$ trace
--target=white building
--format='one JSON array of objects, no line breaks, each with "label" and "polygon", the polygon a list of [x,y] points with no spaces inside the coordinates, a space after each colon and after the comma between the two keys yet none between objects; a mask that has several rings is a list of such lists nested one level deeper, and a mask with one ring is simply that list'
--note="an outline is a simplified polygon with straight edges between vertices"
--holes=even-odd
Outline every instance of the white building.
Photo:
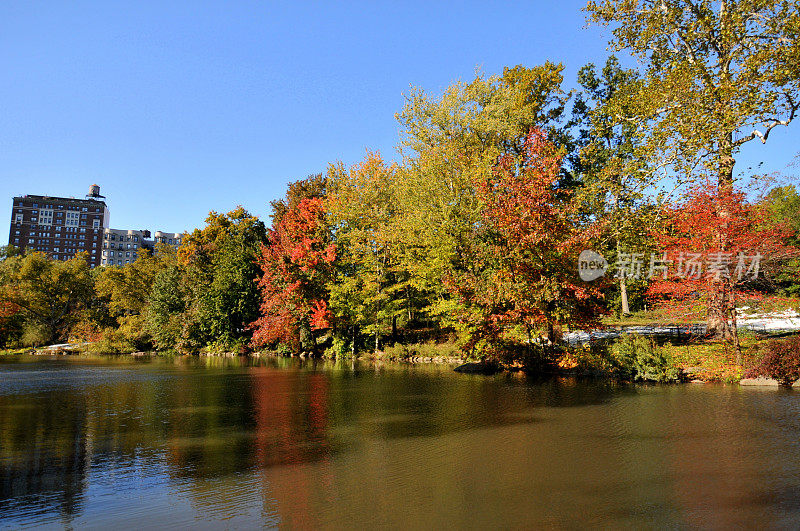
[{"label": "white building", "polygon": [[156,230],[154,239],[150,239],[151,233],[147,230],[130,230],[106,228],[104,231],[101,264],[105,266],[112,265],[121,266],[135,261],[142,248],[152,251],[157,243],[162,243],[178,249],[185,235],[178,233],[167,233]]}]

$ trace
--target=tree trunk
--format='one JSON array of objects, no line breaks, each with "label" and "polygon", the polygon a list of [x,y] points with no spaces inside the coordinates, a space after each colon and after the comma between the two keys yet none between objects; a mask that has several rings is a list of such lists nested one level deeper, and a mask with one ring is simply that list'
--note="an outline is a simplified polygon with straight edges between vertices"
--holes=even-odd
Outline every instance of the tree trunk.
[{"label": "tree trunk", "polygon": [[732,300],[722,284],[715,281],[712,285],[709,293],[710,298],[707,313],[707,333],[712,334],[717,338],[727,341],[733,340],[734,336],[729,318],[730,314],[735,310],[732,306]]},{"label": "tree trunk", "polygon": [[742,367],[742,356],[741,347],[738,335],[738,327],[736,314],[734,305],[731,312],[731,326],[734,344],[736,352],[736,362],[737,366]]},{"label": "tree trunk", "polygon": [[[725,340],[733,340],[733,335],[728,318],[733,310],[731,299],[727,293],[724,282],[713,282],[710,287],[710,301],[707,314],[707,332],[718,338]],[[735,161],[733,154],[733,132],[728,132],[720,135],[717,146],[717,167],[718,175],[717,192],[718,196],[731,193],[733,186],[733,176]],[[728,233],[730,213],[723,202],[717,206],[720,220],[715,243],[716,248],[723,251],[728,247]]]},{"label": "tree trunk", "polygon": [[620,279],[621,301],[622,306],[621,311],[622,316],[630,315],[629,304],[627,290],[626,280],[623,275]]},{"label": "tree trunk", "polygon": [[555,335],[555,329],[554,325],[552,321],[548,320],[547,325],[547,338],[550,345],[555,345],[556,340]]}]

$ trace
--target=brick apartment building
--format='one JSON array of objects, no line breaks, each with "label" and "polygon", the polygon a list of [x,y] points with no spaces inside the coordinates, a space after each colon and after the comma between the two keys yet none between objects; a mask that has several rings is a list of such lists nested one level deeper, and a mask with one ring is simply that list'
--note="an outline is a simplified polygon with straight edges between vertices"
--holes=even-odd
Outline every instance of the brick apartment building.
[{"label": "brick apartment building", "polygon": [[70,260],[77,252],[88,252],[90,266],[124,265],[135,260],[142,248],[152,251],[158,242],[178,248],[183,240],[184,234],[156,231],[152,240],[149,230],[126,230],[109,228],[110,212],[98,185],[92,185],[85,199],[55,197],[36,195],[27,195],[13,198],[9,244],[24,250],[42,251],[55,260]]},{"label": "brick apartment building", "polygon": [[67,260],[84,251],[88,253],[90,267],[100,266],[101,248],[104,229],[109,226],[110,212],[97,185],[92,185],[89,194],[83,199],[30,195],[14,197],[9,236],[9,244],[22,249],[29,249],[45,252],[55,260]]}]

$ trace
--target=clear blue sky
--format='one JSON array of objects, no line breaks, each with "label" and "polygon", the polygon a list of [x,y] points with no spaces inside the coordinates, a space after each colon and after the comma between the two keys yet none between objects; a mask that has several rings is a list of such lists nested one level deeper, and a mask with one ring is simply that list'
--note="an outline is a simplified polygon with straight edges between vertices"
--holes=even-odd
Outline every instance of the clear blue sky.
[{"label": "clear blue sky", "polygon": [[[505,65],[537,65],[549,59],[565,63],[567,88],[573,86],[576,70],[585,63],[605,61],[607,34],[596,28],[584,29],[583,1],[497,2],[427,2],[386,1],[321,3],[217,2],[2,2],[0,13],[0,243],[5,244],[12,196],[28,193],[83,197],[92,183],[98,183],[110,206],[112,227],[180,231],[200,226],[209,210],[227,211],[239,204],[263,218],[269,214],[268,202],[284,193],[286,183],[323,170],[332,161],[356,162],[368,147],[392,157],[399,133],[393,114],[402,108],[404,94],[412,84],[437,93],[455,80],[471,78],[477,66],[487,73],[499,73]],[[745,165],[764,160],[766,170],[784,170],[800,148],[797,123],[787,130],[776,131],[768,146],[749,146],[743,160]]]}]

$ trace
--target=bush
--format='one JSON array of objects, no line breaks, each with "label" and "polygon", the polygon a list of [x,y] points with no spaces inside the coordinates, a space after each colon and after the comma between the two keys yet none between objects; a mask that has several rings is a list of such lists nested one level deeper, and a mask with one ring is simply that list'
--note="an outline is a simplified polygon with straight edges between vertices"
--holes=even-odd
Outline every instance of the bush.
[{"label": "bush", "polygon": [[383,355],[390,359],[400,359],[404,360],[416,357],[423,358],[453,357],[458,358],[463,358],[464,354],[454,342],[438,343],[428,342],[426,343],[417,343],[406,345],[400,343],[396,343],[392,346],[388,346],[384,348]]},{"label": "bush", "polygon": [[619,375],[626,379],[637,381],[672,382],[679,380],[679,372],[670,355],[650,338],[635,334],[624,334],[617,340],[612,349],[613,359]]},{"label": "bush", "polygon": [[335,335],[332,340],[331,345],[324,350],[324,357],[331,359],[350,359],[353,355],[350,340]]},{"label": "bush", "polygon": [[581,375],[591,375],[595,376],[613,374],[616,370],[616,366],[610,352],[610,345],[606,339],[592,341],[581,345],[570,345],[565,347],[561,356],[558,361],[558,366],[562,369],[573,371]]},{"label": "bush", "polygon": [[760,376],[764,376],[778,380],[783,386],[790,386],[800,378],[800,336],[793,336],[786,339],[774,339],[769,341],[760,348],[760,360],[745,373],[745,377],[751,378]]},{"label": "bush", "polygon": [[284,343],[279,343],[276,348],[276,354],[283,357],[289,357],[291,356],[293,352],[291,348],[287,345]]}]

